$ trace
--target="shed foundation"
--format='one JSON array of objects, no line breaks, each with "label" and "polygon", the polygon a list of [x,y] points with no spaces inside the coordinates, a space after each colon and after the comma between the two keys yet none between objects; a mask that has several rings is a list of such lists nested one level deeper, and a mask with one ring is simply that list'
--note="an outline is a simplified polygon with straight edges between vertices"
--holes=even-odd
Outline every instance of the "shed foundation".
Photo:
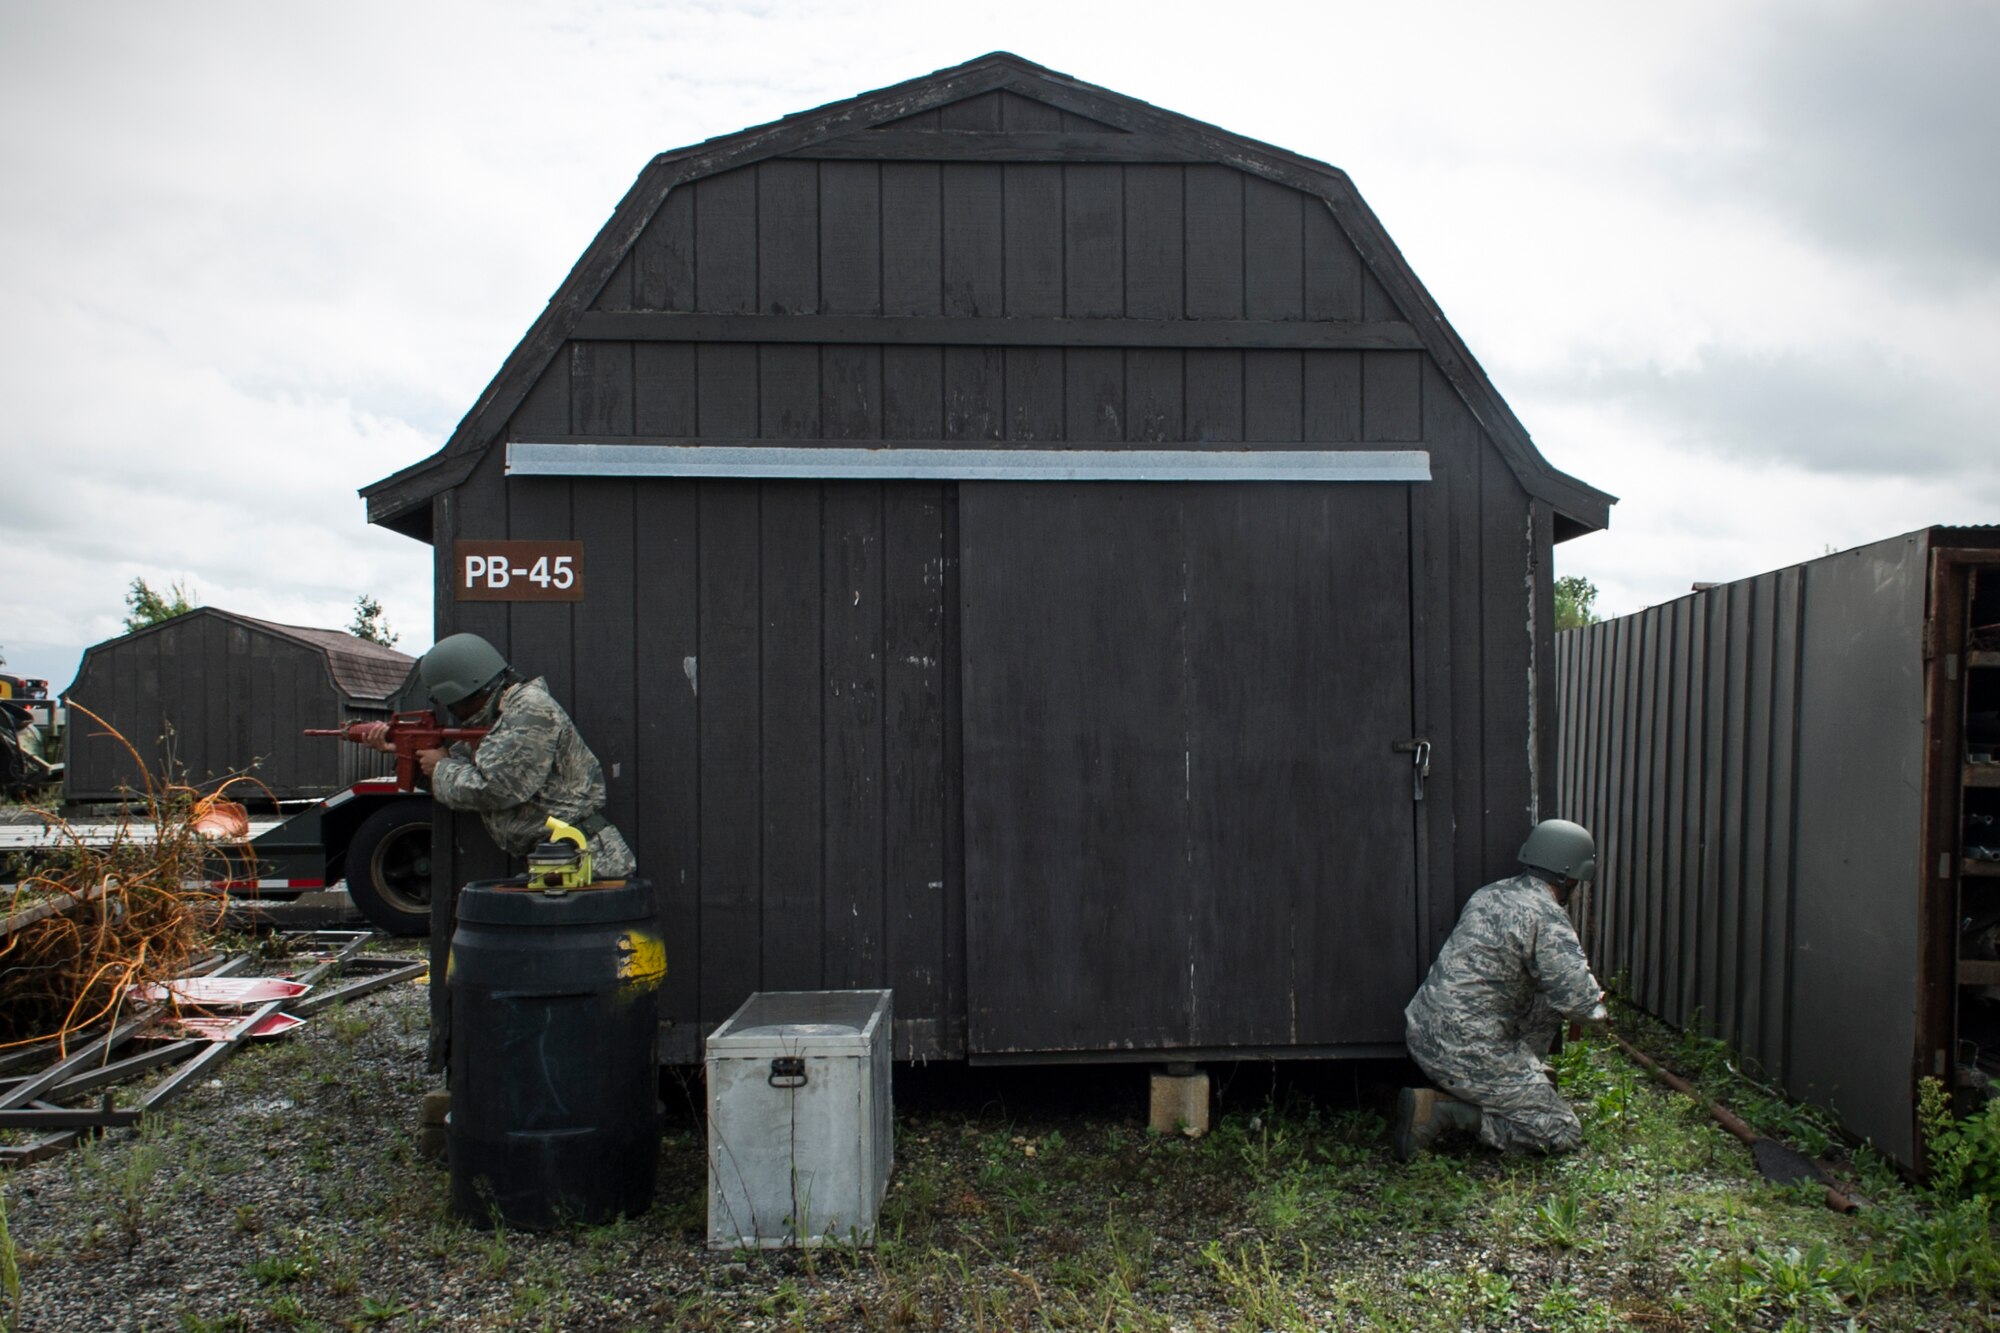
[{"label": "shed foundation", "polygon": [[1211,1081],[1205,1071],[1178,1072],[1178,1066],[1153,1070],[1150,1081],[1150,1129],[1159,1134],[1181,1134],[1191,1137],[1201,1137],[1210,1130]]}]

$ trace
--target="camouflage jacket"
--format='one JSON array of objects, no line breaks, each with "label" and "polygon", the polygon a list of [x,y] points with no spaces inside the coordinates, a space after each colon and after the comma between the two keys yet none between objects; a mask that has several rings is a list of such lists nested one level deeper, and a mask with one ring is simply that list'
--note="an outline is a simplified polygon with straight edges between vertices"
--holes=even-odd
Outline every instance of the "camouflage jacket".
[{"label": "camouflage jacket", "polygon": [[1411,1029],[1452,1047],[1513,1040],[1539,995],[1565,1019],[1586,1019],[1603,991],[1591,971],[1571,923],[1542,880],[1525,873],[1483,887],[1468,901],[1457,924],[1405,1014]]},{"label": "camouflage jacket", "polygon": [[492,727],[475,749],[461,741],[437,765],[429,781],[435,797],[454,810],[477,811],[494,842],[510,855],[523,856],[548,837],[544,819],[551,815],[572,824],[602,809],[608,796],[602,769],[569,717],[548,692],[543,678],[504,688],[464,725]]}]

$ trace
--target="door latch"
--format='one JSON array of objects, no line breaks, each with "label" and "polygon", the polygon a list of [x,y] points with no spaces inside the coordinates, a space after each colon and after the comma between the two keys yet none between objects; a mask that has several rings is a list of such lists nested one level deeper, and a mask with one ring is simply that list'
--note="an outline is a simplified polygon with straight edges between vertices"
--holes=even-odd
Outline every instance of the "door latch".
[{"label": "door latch", "polygon": [[1432,744],[1426,739],[1416,738],[1392,744],[1392,751],[1396,753],[1408,753],[1412,755],[1413,767],[1413,800],[1420,802],[1425,799],[1425,783],[1430,773]]},{"label": "door latch", "polygon": [[770,1061],[770,1072],[766,1080],[774,1088],[796,1088],[804,1085],[807,1081],[805,1061],[802,1057],[776,1057]]}]

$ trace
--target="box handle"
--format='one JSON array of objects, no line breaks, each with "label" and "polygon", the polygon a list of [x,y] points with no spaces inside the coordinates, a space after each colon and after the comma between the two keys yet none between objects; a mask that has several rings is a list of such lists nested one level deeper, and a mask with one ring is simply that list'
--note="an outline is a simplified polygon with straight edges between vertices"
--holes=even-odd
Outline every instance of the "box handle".
[{"label": "box handle", "polygon": [[778,1088],[796,1088],[804,1085],[807,1081],[804,1058],[800,1057],[777,1057],[772,1059],[767,1081],[770,1086]]}]

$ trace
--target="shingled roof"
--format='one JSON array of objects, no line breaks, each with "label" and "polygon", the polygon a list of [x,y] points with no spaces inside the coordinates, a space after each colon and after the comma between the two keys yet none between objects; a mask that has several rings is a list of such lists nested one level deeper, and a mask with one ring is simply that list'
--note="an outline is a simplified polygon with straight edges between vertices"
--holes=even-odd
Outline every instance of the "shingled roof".
[{"label": "shingled roof", "polygon": [[401,689],[417,659],[396,650],[337,629],[288,625],[222,612],[218,613],[325,652],[329,671],[342,692],[359,699],[387,699]]},{"label": "shingled roof", "polygon": [[194,616],[211,616],[292,642],[322,654],[335,687],[352,700],[382,703],[398,692],[407,679],[417,659],[406,654],[337,629],[290,625],[263,620],[212,607],[201,607],[122,637],[131,638],[152,634]]}]

